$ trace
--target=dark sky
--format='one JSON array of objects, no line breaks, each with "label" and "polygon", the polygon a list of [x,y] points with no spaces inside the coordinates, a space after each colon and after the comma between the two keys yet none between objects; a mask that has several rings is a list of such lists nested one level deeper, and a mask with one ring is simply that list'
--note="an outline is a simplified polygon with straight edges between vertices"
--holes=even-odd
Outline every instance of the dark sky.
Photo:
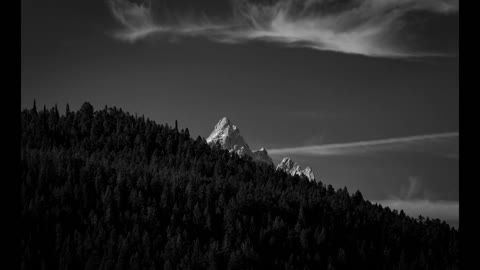
[{"label": "dark sky", "polygon": [[[188,127],[192,134],[207,137],[220,117],[227,116],[237,125],[252,149],[263,147],[269,149],[373,140],[458,131],[459,102],[458,13],[434,15],[422,10],[407,13],[401,21],[390,28],[399,30],[397,36],[383,35],[385,42],[359,39],[350,34],[346,42],[338,36],[331,45],[322,46],[324,32],[318,33],[322,43],[310,38],[311,32],[289,32],[287,25],[259,40],[220,42],[201,32],[196,35],[181,35],[178,20],[166,23],[177,28],[171,32],[155,34],[136,40],[123,40],[115,34],[126,26],[115,17],[106,1],[48,0],[44,1],[22,0],[21,65],[21,108],[30,107],[35,97],[37,104],[64,108],[67,101],[74,110],[87,100],[100,109],[106,105],[121,107],[128,112],[142,114],[160,123],[179,121],[180,127]],[[347,186],[352,191],[358,188],[371,200],[387,200],[412,186],[411,177],[421,178],[422,190],[417,199],[458,201],[458,159],[444,159],[436,157],[391,155],[386,158],[324,157],[296,156],[302,166],[311,166],[320,179],[337,187]],[[218,19],[223,26],[229,14],[225,0],[203,7],[204,13]],[[422,51],[421,57],[380,57],[367,54],[404,52],[408,44],[408,53]],[[167,1],[175,15],[191,14],[188,1],[181,1],[174,5]],[[385,19],[375,10],[370,12],[379,25],[385,25]],[[222,38],[235,36],[237,32],[221,32]],[[277,42],[269,36],[282,34],[282,42]],[[361,22],[364,28],[373,28],[374,24]],[[438,57],[426,55],[426,51],[443,55]],[[162,12],[156,15],[156,21],[161,21]],[[354,42],[361,44],[349,51]],[[434,11],[436,6],[421,8]],[[188,15],[194,23],[196,15]],[[402,46],[387,46],[388,42]],[[277,163],[282,156],[274,156]],[[141,32],[141,27],[131,31]]]}]

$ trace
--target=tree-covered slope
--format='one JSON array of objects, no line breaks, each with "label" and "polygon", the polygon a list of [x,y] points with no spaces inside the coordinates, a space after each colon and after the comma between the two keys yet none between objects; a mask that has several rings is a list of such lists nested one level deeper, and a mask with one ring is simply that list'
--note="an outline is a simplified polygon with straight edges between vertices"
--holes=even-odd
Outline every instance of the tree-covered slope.
[{"label": "tree-covered slope", "polygon": [[61,116],[56,108],[39,110],[35,108],[21,111],[21,265],[25,269],[428,269],[457,269],[459,263],[458,232],[439,220],[415,219],[364,200],[360,192],[349,194],[346,188],[335,190],[329,185],[313,182],[275,170],[272,166],[258,164],[249,159],[240,158],[216,147],[210,148],[202,138],[191,139],[188,130],[158,124],[143,117],[136,117],[114,107],[96,111],[86,102],[78,112],[68,110]]}]

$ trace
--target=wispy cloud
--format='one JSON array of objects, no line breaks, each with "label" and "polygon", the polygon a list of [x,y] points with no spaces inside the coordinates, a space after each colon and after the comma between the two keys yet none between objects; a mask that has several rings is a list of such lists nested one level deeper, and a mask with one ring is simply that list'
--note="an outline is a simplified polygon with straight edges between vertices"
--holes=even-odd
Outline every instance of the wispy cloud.
[{"label": "wispy cloud", "polygon": [[129,1],[121,1],[113,0],[109,1],[110,9],[115,18],[126,28],[115,33],[115,36],[120,39],[133,41],[147,36],[150,34],[161,30],[162,28],[158,26],[154,23],[153,14],[151,7],[151,2],[149,1],[142,4],[133,3]]},{"label": "wispy cloud", "polygon": [[425,177],[414,176],[410,176],[408,179],[407,185],[405,185],[401,188],[399,193],[390,195],[389,198],[392,201],[407,201],[422,200],[426,200],[435,201],[445,197],[441,193],[433,191],[436,189],[432,185],[431,181],[425,181]]},{"label": "wispy cloud", "polygon": [[183,36],[203,36],[218,42],[238,43],[253,40],[262,40],[292,46],[302,46],[320,50],[324,50],[378,57],[401,57],[434,56],[445,55],[437,52],[413,51],[404,46],[396,33],[402,28],[404,16],[410,12],[419,11],[425,11],[437,14],[446,14],[458,12],[459,5],[457,0],[348,0],[344,1],[322,0],[291,0],[263,1],[243,0],[231,1],[229,16],[219,19],[206,16],[185,16],[172,14],[175,20],[170,20],[161,16],[162,12],[155,13],[152,4],[152,0],[139,3],[126,0],[109,0],[109,6],[116,19],[124,28],[114,34],[117,38],[132,42],[155,34],[166,33]]},{"label": "wispy cloud", "polygon": [[409,177],[409,187],[406,192],[405,197],[405,199],[411,199],[416,195],[422,191],[422,184],[421,180],[417,177],[411,176],[413,177]]},{"label": "wispy cloud", "polygon": [[167,33],[188,36],[194,36],[201,35],[208,36],[212,38],[219,35],[233,26],[222,23],[212,23],[206,18],[199,21],[196,19],[181,19],[174,23],[159,23],[157,16],[155,16],[152,0],[147,0],[140,3],[134,2],[127,0],[109,0],[109,7],[114,17],[124,28],[114,32],[114,36],[119,39],[125,41],[134,42],[138,40],[143,39],[155,34]]},{"label": "wispy cloud", "polygon": [[373,153],[389,151],[404,152],[417,152],[430,154],[447,158],[458,159],[459,155],[458,145],[459,135],[459,132],[444,133],[423,135],[395,138],[344,143],[320,145],[315,145],[289,148],[269,149],[269,155],[288,155],[325,156],[356,155],[361,155]]},{"label": "wispy cloud", "polygon": [[425,217],[436,218],[443,220],[452,225],[458,226],[459,216],[459,202],[455,200],[438,200],[433,198],[434,192],[428,189],[421,177],[415,176],[410,176],[408,179],[408,184],[406,188],[401,190],[398,196],[393,195],[388,199],[385,200],[373,201],[382,205],[393,209],[402,210],[408,215],[415,217],[421,215]]}]

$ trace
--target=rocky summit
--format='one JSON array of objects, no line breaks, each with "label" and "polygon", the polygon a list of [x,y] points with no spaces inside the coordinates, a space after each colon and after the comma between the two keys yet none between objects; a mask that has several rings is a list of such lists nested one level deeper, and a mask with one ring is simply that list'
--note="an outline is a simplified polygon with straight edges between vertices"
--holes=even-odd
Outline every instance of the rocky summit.
[{"label": "rocky summit", "polygon": [[240,131],[227,117],[223,117],[215,126],[214,129],[207,139],[207,143],[210,145],[215,145],[213,144],[219,143],[222,148],[236,153],[241,156],[246,155],[252,157],[253,161],[262,162],[273,165],[273,161],[268,155],[267,151],[263,148],[255,151],[252,151],[249,146],[245,141],[243,137],[240,135]]},{"label": "rocky summit", "polygon": [[[262,147],[258,150],[252,151],[244,139],[240,134],[240,131],[227,117],[223,117],[215,126],[213,130],[206,140],[208,144],[212,146],[217,143],[224,149],[228,150],[242,156],[250,156],[254,161],[266,163],[273,166],[273,162],[266,149]],[[277,170],[282,170],[293,176],[294,175],[304,175],[311,181],[315,180],[314,174],[311,168],[308,167],[301,169],[300,165],[289,158],[284,158],[281,163],[277,166]]]}]

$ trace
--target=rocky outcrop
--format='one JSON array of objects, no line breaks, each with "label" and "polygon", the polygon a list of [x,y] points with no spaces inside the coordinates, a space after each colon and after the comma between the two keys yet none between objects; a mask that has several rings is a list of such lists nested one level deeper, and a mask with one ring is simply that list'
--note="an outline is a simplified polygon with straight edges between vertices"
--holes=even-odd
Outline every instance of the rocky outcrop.
[{"label": "rocky outcrop", "polygon": [[[252,151],[244,139],[240,134],[240,130],[226,117],[223,117],[215,126],[213,130],[206,140],[209,145],[214,145],[217,143],[224,149],[236,153],[240,156],[250,156],[255,162],[262,162],[273,166],[273,161],[265,148],[261,148],[255,151]],[[284,158],[281,163],[277,166],[276,170],[282,170],[292,175],[304,175],[311,181],[315,180],[314,174],[311,168],[308,167],[301,169],[300,165],[289,158]]]},{"label": "rocky outcrop", "polygon": [[303,169],[301,169],[300,165],[296,162],[287,157],[285,157],[280,164],[277,165],[277,170],[281,170],[284,171],[293,176],[296,175],[305,175],[310,181],[314,181],[315,179],[314,173],[310,167],[307,167]]},{"label": "rocky outcrop", "polygon": [[224,117],[215,125],[214,129],[207,139],[207,143],[210,145],[214,145],[218,142],[222,148],[236,153],[241,156],[246,155],[252,157],[253,161],[262,162],[273,165],[273,161],[268,155],[267,151],[263,148],[252,152],[249,146],[244,139],[240,134],[240,131],[228,118]]}]

